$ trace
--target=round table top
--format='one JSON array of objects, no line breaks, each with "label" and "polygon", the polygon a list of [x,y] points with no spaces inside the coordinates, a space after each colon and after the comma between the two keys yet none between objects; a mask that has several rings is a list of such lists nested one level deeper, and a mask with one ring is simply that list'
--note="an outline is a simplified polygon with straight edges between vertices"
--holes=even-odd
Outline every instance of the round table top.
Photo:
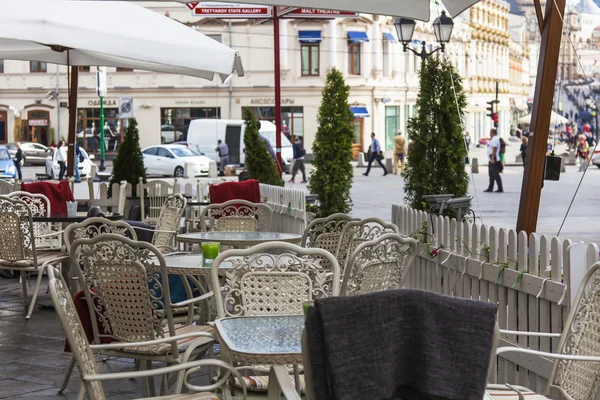
[{"label": "round table top", "polygon": [[198,244],[206,242],[218,242],[224,245],[229,245],[233,246],[238,245],[254,245],[267,242],[278,241],[293,243],[299,243],[302,238],[300,235],[295,234],[272,232],[222,232],[217,231],[213,232],[198,232],[178,235],[177,240],[181,242]]},{"label": "round table top", "polygon": [[[79,213],[75,216],[70,216],[66,213],[58,213],[52,212],[49,217],[32,217],[33,222],[38,222],[61,223],[77,223],[85,221],[88,218],[87,213]],[[113,214],[111,215],[107,215],[103,217],[111,221],[117,221],[122,220],[124,216],[120,214]]]},{"label": "round table top", "polygon": [[[180,275],[191,275],[206,276],[210,275],[212,264],[206,264],[203,262],[203,258],[201,254],[180,254],[170,256],[165,254],[164,258],[168,273]],[[222,262],[219,269],[224,269],[231,268],[233,265],[229,262]]]}]

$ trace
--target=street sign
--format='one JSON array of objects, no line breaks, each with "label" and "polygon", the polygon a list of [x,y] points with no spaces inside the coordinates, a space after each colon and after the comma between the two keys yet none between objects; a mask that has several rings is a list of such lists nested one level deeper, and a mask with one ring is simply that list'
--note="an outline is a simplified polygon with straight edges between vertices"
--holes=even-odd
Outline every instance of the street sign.
[{"label": "street sign", "polygon": [[107,93],[107,82],[106,67],[102,67],[101,66],[97,67],[97,79],[96,81],[97,85],[96,89],[98,97],[106,97]]},{"label": "street sign", "polygon": [[328,10],[305,8],[296,8],[282,17],[287,18],[300,18],[304,17],[313,18],[353,18],[358,17],[358,13],[344,11]]},{"label": "street sign", "polygon": [[271,17],[272,7],[263,5],[243,4],[233,3],[211,2],[199,2],[192,10],[192,15],[196,16],[218,18],[267,18]]}]

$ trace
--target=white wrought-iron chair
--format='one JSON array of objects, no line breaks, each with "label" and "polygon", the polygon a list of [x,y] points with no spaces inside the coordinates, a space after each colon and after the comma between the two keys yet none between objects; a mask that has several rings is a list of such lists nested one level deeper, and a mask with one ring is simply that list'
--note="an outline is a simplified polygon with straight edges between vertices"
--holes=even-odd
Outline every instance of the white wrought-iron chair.
[{"label": "white wrought-iron chair", "polygon": [[[33,222],[34,233],[37,250],[57,250],[61,248],[62,242],[62,237],[59,225],[55,228],[50,222]],[[51,207],[49,199],[44,194],[35,194],[23,191],[17,191],[9,194],[8,197],[22,200],[28,205],[32,213],[32,218],[50,217],[51,213]]]},{"label": "white wrought-iron chair", "polygon": [[149,229],[142,227],[135,227],[138,229],[153,232],[152,244],[156,247],[163,253],[168,253],[176,251],[176,236],[180,229],[181,225],[181,219],[185,211],[187,203],[187,199],[182,195],[177,193],[164,197],[162,205],[154,229]]},{"label": "white wrought-iron chair", "polygon": [[308,225],[303,234],[301,245],[302,247],[315,248],[321,248],[335,254],[340,236],[346,224],[351,221],[359,221],[359,219],[351,217],[345,214],[337,213],[325,218],[316,218]]},{"label": "white wrought-iron chair", "polygon": [[[218,318],[238,316],[283,315],[302,315],[304,311],[303,303],[319,298],[338,295],[340,278],[339,265],[332,254],[322,249],[306,248],[287,243],[271,242],[262,244],[246,249],[229,250],[220,254],[212,264],[211,275],[213,290],[223,294],[214,298]],[[267,373],[269,366],[253,365],[255,366],[240,366],[241,369],[251,370],[261,373]],[[260,381],[264,383],[266,376],[254,377],[245,378],[247,385]],[[239,383],[232,386],[233,398],[237,399],[235,394],[239,387]],[[226,264],[229,268],[219,271],[222,264]],[[322,260],[327,260],[327,267],[323,266]],[[228,352],[225,347],[221,346],[222,351]],[[224,275],[224,280],[220,280],[219,275]],[[250,392],[256,387],[249,387]]]},{"label": "white wrought-iron chair", "polygon": [[7,195],[20,189],[20,183],[16,180],[8,180],[0,179],[0,195]]},{"label": "white wrought-iron chair", "polygon": [[[554,359],[553,366],[544,395],[548,398],[557,398],[559,392],[561,398],[572,400],[587,399],[594,400],[600,387],[600,263],[595,263],[587,272],[579,288],[562,333],[543,333],[500,330],[500,334],[504,337],[536,337],[561,337],[556,353],[551,353],[533,350],[522,347],[499,347],[495,353],[500,354],[512,352],[528,355],[534,355]],[[519,386],[505,385],[488,385],[488,393],[492,399],[519,400],[526,393],[530,394],[534,391]]]},{"label": "white wrought-iron chair", "polygon": [[341,234],[338,240],[337,248],[334,254],[340,265],[342,278],[344,278],[348,259],[360,244],[376,239],[381,236],[388,233],[393,233],[400,234],[398,226],[392,223],[387,223],[378,218],[373,217],[355,221],[349,221],[343,228]]},{"label": "white wrought-iron chair", "polygon": [[47,251],[37,252],[37,242],[58,235],[62,235],[62,232],[49,233],[43,236],[36,236],[31,209],[29,204],[17,197],[0,196],[0,269],[20,271],[24,299],[26,306],[28,301],[27,288],[27,273],[36,272],[38,276],[32,298],[29,303],[29,307],[25,319],[29,319],[34,309],[36,300],[39,293],[43,274],[47,267],[53,265],[59,265],[64,261],[68,259],[68,255],[60,251]]},{"label": "white wrought-iron chair", "polygon": [[[207,333],[212,334],[213,328],[208,326],[190,325],[175,326],[173,318],[172,308],[188,306],[204,301],[213,296],[212,292],[177,303],[171,303],[167,269],[163,256],[157,248],[148,243],[136,242],[122,236],[111,234],[102,234],[90,239],[76,239],[71,246],[71,264],[76,270],[78,279],[84,291],[91,319],[95,344],[100,344],[107,339],[121,342],[120,350],[100,351],[104,355],[136,359],[144,363],[148,370],[154,360],[175,365],[181,361],[180,356],[192,343],[188,334]],[[200,356],[210,348],[215,340],[211,334],[205,336],[193,355]],[[148,345],[140,344],[123,346],[127,343],[153,341],[163,338],[176,339]]]},{"label": "white wrought-iron chair", "polygon": [[217,231],[242,232],[267,232],[271,230],[273,215],[273,211],[268,205],[259,203],[254,203],[239,199],[235,199],[219,204],[212,204],[204,209],[201,214],[200,225],[203,230],[208,232]]},{"label": "white wrought-iron chair", "polygon": [[91,207],[96,206],[96,200],[95,202],[96,196],[94,190],[94,182],[93,177],[89,176],[85,178],[88,188],[89,205],[90,209]]},{"label": "white wrought-iron chair", "polygon": [[127,196],[127,188],[128,182],[126,181],[121,181],[119,187],[119,196],[118,201],[117,214],[122,215],[124,215]]},{"label": "white wrought-iron chair", "polygon": [[[175,178],[173,184],[160,180],[155,180],[144,183],[142,178],[140,178],[137,190],[137,193],[140,198],[140,203],[141,221],[147,223],[154,224],[159,219],[163,204],[165,200],[168,196],[179,192],[179,186]],[[148,201],[148,208],[146,211],[146,201]]]},{"label": "white wrought-iron chair", "polygon": [[407,275],[419,251],[419,243],[415,239],[403,237],[396,233],[387,233],[373,240],[360,244],[350,256],[348,260],[346,273],[343,278],[343,282],[340,295],[357,295],[386,290],[402,288]]},{"label": "white wrought-iron chair", "polygon": [[[220,400],[217,396],[211,393],[219,388],[232,376],[242,379],[240,373],[229,365],[221,361],[209,359],[189,362],[191,356],[203,342],[197,340],[192,343],[182,357],[180,364],[158,369],[132,372],[110,373],[99,374],[96,365],[95,354],[99,353],[122,350],[124,345],[131,346],[162,346],[173,342],[173,338],[161,338],[150,342],[146,341],[139,343],[122,343],[99,345],[90,345],[70,294],[62,278],[54,273],[54,269],[48,269],[50,293],[57,313],[78,366],[82,387],[81,398],[85,395],[92,400],[105,400],[105,395],[102,386],[102,381],[132,379],[141,378],[144,382],[144,393],[148,391],[149,378],[172,373],[177,373],[178,377],[174,395],[154,399],[175,400],[191,399],[204,400]],[[189,377],[204,367],[216,367],[220,369],[222,374],[217,382],[208,386],[202,387],[190,384]],[[210,337],[207,332],[187,333],[185,337],[191,340]],[[184,386],[191,391],[206,393],[181,394]],[[246,392],[244,386],[243,393],[245,399]]]}]

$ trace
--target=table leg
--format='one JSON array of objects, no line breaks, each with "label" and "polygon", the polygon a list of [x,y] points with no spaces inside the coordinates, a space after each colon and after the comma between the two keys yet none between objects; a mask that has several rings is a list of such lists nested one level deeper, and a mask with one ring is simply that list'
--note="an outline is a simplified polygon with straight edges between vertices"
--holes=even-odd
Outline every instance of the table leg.
[{"label": "table leg", "polygon": [[293,367],[294,377],[295,383],[295,387],[298,394],[301,395],[300,381],[299,376],[299,368],[298,364],[294,364]]}]

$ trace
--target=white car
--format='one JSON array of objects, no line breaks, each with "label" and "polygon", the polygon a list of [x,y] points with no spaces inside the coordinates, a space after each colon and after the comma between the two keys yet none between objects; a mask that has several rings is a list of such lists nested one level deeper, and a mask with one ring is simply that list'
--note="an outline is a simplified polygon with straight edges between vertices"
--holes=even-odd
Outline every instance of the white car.
[{"label": "white car", "polygon": [[144,164],[147,175],[154,175],[184,177],[185,164],[192,164],[192,176],[208,176],[211,159],[201,155],[195,151],[183,145],[176,145],[161,145],[149,147],[142,150]]},{"label": "white car", "polygon": [[[46,174],[52,179],[58,179],[60,172],[60,167],[56,158],[57,153],[56,148],[50,148],[50,152],[46,160]],[[92,160],[96,159],[94,155],[88,155],[84,149],[80,147],[80,150],[84,158],[83,162],[79,162],[78,167],[81,177],[88,177],[91,173],[91,168],[93,164]]]},{"label": "white car", "polygon": [[171,143],[183,140],[183,132],[177,131],[174,126],[175,125],[167,124],[161,126],[161,143]]}]

